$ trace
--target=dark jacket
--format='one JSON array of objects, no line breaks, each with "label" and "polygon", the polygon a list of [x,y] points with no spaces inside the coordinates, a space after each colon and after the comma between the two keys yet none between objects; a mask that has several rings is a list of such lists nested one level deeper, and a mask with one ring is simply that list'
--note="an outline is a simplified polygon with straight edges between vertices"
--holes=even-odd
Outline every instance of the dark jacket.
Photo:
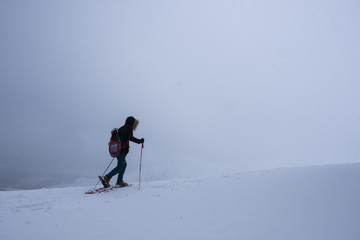
[{"label": "dark jacket", "polygon": [[120,154],[128,154],[130,146],[129,145],[129,141],[131,141],[139,144],[143,142],[143,140],[142,139],[138,139],[133,136],[133,126],[135,122],[135,118],[131,117],[128,117],[126,120],[125,125],[118,129],[119,136],[121,141],[122,147]]}]

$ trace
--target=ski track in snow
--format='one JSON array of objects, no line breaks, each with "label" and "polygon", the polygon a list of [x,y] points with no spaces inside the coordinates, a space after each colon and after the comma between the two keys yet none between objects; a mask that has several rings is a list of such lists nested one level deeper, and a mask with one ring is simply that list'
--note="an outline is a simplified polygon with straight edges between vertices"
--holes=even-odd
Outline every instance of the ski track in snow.
[{"label": "ski track in snow", "polygon": [[0,240],[67,239],[180,239],[290,239],[359,240],[360,236],[359,224],[360,220],[360,186],[360,164],[269,170],[265,171],[242,173],[221,177],[144,182],[140,192],[135,182],[133,187],[118,189],[110,192],[91,195],[83,194],[90,188],[86,187],[78,187],[0,192]]}]

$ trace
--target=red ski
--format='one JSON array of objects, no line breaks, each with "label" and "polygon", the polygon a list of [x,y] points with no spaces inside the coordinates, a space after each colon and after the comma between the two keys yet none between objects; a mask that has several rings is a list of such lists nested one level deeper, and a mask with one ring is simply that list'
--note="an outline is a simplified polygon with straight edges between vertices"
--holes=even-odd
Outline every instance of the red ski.
[{"label": "red ski", "polygon": [[108,188],[101,188],[90,190],[84,193],[87,194],[93,194],[105,192],[108,192],[114,189],[115,187],[116,186],[112,186]]},{"label": "red ski", "polygon": [[108,192],[113,190],[117,188],[131,187],[133,185],[131,184],[127,185],[129,186],[121,186],[123,187],[117,186],[111,186],[107,188],[104,188],[104,187],[96,189],[90,190],[84,193],[87,194],[95,194],[99,193]]}]

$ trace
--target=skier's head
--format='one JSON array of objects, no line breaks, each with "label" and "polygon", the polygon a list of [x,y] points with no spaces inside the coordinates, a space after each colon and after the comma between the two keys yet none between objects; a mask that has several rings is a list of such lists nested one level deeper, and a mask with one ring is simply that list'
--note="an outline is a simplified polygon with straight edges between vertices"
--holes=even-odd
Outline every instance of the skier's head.
[{"label": "skier's head", "polygon": [[137,126],[138,126],[139,122],[138,120],[131,116],[129,116],[126,120],[125,125],[131,126],[133,130],[136,130]]}]

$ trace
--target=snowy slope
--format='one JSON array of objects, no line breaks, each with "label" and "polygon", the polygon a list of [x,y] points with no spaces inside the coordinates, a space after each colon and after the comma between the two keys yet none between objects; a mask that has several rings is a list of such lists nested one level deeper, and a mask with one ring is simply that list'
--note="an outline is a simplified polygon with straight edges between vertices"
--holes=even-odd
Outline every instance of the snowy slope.
[{"label": "snowy slope", "polygon": [[141,239],[171,240],[178,239],[209,239],[286,240],[320,240],[360,240],[360,186],[360,164],[343,165],[284,169],[242,173],[221,177],[149,182],[143,183],[141,192],[136,186],[96,195],[87,195],[83,194],[89,187],[80,187],[0,192],[0,240],[68,239],[130,239],[134,240]]}]

